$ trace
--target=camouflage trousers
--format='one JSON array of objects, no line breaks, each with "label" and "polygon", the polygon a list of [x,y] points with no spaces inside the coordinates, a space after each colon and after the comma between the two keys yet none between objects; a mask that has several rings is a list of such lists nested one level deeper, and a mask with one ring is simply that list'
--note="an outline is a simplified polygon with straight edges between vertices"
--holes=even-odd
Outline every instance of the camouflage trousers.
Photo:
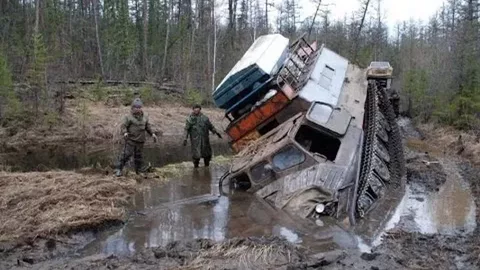
[{"label": "camouflage trousers", "polygon": [[117,166],[116,166],[118,170],[122,170],[125,165],[129,160],[133,155],[134,162],[135,168],[136,173],[143,172],[144,168],[143,167],[143,153],[144,143],[135,142],[128,140],[125,143],[124,147],[122,152],[118,158]]}]

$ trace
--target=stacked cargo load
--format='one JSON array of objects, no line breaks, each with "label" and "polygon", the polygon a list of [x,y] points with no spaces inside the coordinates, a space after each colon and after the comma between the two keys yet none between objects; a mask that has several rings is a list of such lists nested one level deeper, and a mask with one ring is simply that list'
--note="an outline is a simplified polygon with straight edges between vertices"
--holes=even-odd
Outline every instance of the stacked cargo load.
[{"label": "stacked cargo load", "polygon": [[[379,78],[372,76],[372,68],[367,72],[331,50],[315,43],[310,44],[302,37],[288,46],[285,38],[279,35],[266,35],[257,39],[244,56],[230,72],[213,94],[216,105],[224,110],[230,122],[226,130],[231,140],[232,148],[237,152],[227,176],[230,182],[246,188],[272,205],[304,217],[316,219],[321,215],[333,216],[342,220],[348,217],[352,225],[357,217],[362,217],[372,209],[387,192],[403,192],[404,184],[403,150],[399,131],[388,95],[388,85],[383,77]],[[372,64],[376,69],[383,68],[391,73],[391,67],[385,62]]]},{"label": "stacked cargo load", "polygon": [[[288,46],[288,39],[278,34],[260,36],[252,45],[242,58],[231,70],[213,93],[215,104],[226,111],[226,117],[231,122],[226,130],[231,140],[233,149],[238,152],[252,141],[256,140],[295,114],[299,109],[286,110],[286,108],[297,95],[298,89],[306,80],[305,72],[315,63],[317,52],[316,43],[309,45],[302,37]],[[301,106],[302,110],[309,107]]]}]

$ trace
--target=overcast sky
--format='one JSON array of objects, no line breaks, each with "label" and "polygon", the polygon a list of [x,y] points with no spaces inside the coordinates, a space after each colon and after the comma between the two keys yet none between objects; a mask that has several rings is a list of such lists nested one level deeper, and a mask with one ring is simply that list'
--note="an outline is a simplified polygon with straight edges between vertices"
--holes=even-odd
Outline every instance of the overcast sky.
[{"label": "overcast sky", "polygon": [[[389,27],[391,36],[396,23],[411,20],[428,22],[429,18],[437,12],[443,4],[444,0],[382,0],[381,6],[383,17]],[[346,16],[350,20],[352,12],[358,11],[360,7],[359,0],[322,0],[322,4],[330,4],[329,8],[331,12],[331,18],[341,20]],[[314,15],[316,8],[315,0],[297,0],[301,8],[300,12],[300,22],[306,18]],[[217,11],[224,14],[222,19],[226,24],[227,10],[227,0],[219,0],[221,6],[224,7]],[[269,6],[269,13],[270,25],[274,26],[276,16],[279,12],[274,8]],[[377,7],[378,0],[371,0],[369,10],[370,14],[375,14]],[[284,0],[269,0],[269,2],[274,2],[280,4]],[[264,6],[265,0],[259,0],[260,5]]]},{"label": "overcast sky", "polygon": [[[390,29],[393,29],[395,24],[399,22],[407,21],[411,19],[416,20],[421,20],[425,22],[440,9],[443,3],[443,0],[382,0],[381,8],[384,17]],[[360,7],[359,0],[323,0],[322,3],[328,4],[332,4],[330,7],[332,17],[338,19],[343,19],[346,14],[349,19],[353,11],[358,11]],[[306,17],[311,16],[315,13],[315,9],[316,5],[310,0],[300,0],[301,6],[302,6],[301,15],[302,19]],[[378,0],[371,0],[369,10],[376,12]]]}]

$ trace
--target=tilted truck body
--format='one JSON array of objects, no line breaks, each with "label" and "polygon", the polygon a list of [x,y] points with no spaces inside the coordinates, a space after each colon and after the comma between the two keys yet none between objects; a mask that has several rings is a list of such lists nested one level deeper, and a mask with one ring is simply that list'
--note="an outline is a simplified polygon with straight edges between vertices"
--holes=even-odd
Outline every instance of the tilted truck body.
[{"label": "tilted truck body", "polygon": [[350,63],[347,59],[324,47],[317,48],[315,43],[310,45],[304,39],[299,39],[290,46],[287,56],[276,74],[270,74],[261,96],[246,103],[239,109],[226,109],[226,113],[231,122],[226,131],[232,141],[232,148],[238,152],[232,163],[229,173],[230,182],[246,188],[274,206],[303,217],[315,219],[322,215],[329,215],[341,219],[348,218],[353,224],[356,218],[364,216],[375,205],[388,189],[403,191],[403,155],[400,137],[394,114],[383,84],[380,80],[373,79],[367,80],[366,71]]}]

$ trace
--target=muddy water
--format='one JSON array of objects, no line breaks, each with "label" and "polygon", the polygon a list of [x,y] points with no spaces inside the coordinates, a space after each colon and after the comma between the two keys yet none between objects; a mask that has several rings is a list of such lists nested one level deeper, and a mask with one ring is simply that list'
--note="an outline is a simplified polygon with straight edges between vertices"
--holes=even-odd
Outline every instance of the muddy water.
[{"label": "muddy water", "polygon": [[[112,166],[116,162],[118,154],[121,153],[122,145],[97,145],[93,146],[88,144],[82,145],[75,144],[73,145],[60,145],[46,146],[34,149],[29,149],[19,152],[0,155],[0,165],[4,165],[13,171],[30,171],[58,169],[67,170],[72,170],[90,166],[102,166],[100,167]],[[190,147],[184,147],[177,145],[159,143],[155,145],[146,145],[144,151],[144,158],[145,162],[150,162],[153,166],[160,167],[168,164],[181,162],[186,160],[190,160]],[[217,155],[223,155],[232,153],[229,147],[226,143],[216,142],[211,144],[213,152]]]},{"label": "muddy water", "polygon": [[[370,252],[372,248],[381,244],[383,235],[388,231],[395,228],[410,232],[425,234],[431,234],[454,235],[472,233],[476,227],[476,205],[471,191],[468,184],[460,175],[457,166],[454,162],[448,160],[440,159],[440,161],[446,174],[446,181],[435,191],[427,191],[421,183],[412,183],[406,186],[406,190],[405,195],[401,196],[397,194],[387,194],[385,202],[372,212],[368,219],[362,220],[355,230],[358,235],[359,248],[362,252]],[[375,215],[378,211],[388,213],[387,216]],[[389,205],[399,205],[393,208],[389,208]],[[382,224],[381,228],[376,226]]]},{"label": "muddy water", "polygon": [[307,247],[313,251],[321,251],[339,248],[354,248],[357,244],[355,238],[330,219],[323,220],[321,225],[299,220],[285,213],[274,209],[245,192],[229,192],[228,196],[218,194],[218,180],[226,169],[219,166],[214,166],[210,169],[200,168],[199,170],[189,169],[184,176],[172,180],[164,186],[153,185],[136,195],[135,200],[134,212],[127,224],[118,230],[102,233],[97,240],[86,247],[81,253],[89,255],[99,253],[127,255],[146,248],[164,246],[172,241],[205,238],[221,241],[227,238],[274,235],[284,238],[291,242]]},{"label": "muddy water", "polygon": [[[413,229],[410,222],[406,229],[415,230],[424,233],[430,233],[453,234],[460,232],[464,232],[468,233],[473,232],[476,226],[475,216],[476,210],[476,206],[469,186],[459,174],[455,163],[446,160],[442,160],[443,167],[447,175],[447,181],[439,188],[438,192],[426,192],[418,194],[411,186],[407,191],[403,204],[403,208],[411,212],[409,216],[414,225]],[[408,216],[408,213],[403,214]]]},{"label": "muddy water", "polygon": [[124,226],[99,234],[96,240],[80,252],[84,255],[102,253],[109,254],[128,255],[147,248],[164,246],[173,241],[208,238],[219,242],[228,238],[274,235],[284,238],[291,242],[307,248],[312,252],[320,252],[340,248],[344,249],[359,248],[364,252],[381,243],[381,238],[389,229],[398,228],[413,232],[450,234],[462,232],[471,232],[475,227],[475,205],[469,188],[463,181],[454,167],[450,168],[446,161],[447,181],[435,192],[419,192],[419,187],[407,186],[404,195],[396,193],[388,194],[380,205],[355,227],[348,230],[334,220],[326,218],[316,223],[303,220],[277,210],[248,193],[236,191],[227,191],[228,194],[219,194],[218,181],[225,170],[225,166],[215,166],[211,168],[187,169],[182,176],[172,180],[164,185],[152,184],[135,195],[131,218]]}]

